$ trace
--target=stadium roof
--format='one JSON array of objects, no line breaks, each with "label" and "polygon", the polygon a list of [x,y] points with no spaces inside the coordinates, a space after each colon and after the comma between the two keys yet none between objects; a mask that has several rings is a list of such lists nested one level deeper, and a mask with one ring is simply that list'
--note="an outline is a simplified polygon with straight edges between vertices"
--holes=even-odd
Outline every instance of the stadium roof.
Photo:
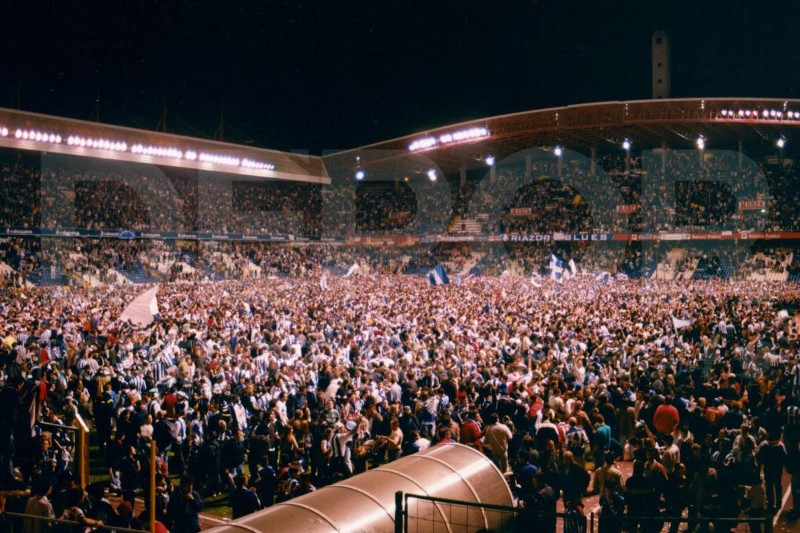
[{"label": "stadium roof", "polygon": [[0,146],[33,151],[59,153],[83,157],[99,158],[193,169],[258,178],[268,178],[327,184],[330,180],[320,158],[316,157],[263,149],[208,140],[43,115],[0,108]]},{"label": "stadium roof", "polygon": [[594,103],[529,111],[480,119],[446,126],[325,156],[323,160],[331,177],[352,174],[353,167],[395,169],[435,167],[448,174],[483,166],[485,156],[494,156],[498,162],[524,150],[559,146],[588,155],[594,147],[598,154],[621,151],[623,140],[630,139],[635,150],[660,147],[664,143],[671,148],[694,148],[699,136],[704,137],[707,148],[737,150],[741,140],[748,150],[777,150],[776,141],[781,138],[791,141],[795,131],[800,132],[800,100],[739,98],[694,98]]}]

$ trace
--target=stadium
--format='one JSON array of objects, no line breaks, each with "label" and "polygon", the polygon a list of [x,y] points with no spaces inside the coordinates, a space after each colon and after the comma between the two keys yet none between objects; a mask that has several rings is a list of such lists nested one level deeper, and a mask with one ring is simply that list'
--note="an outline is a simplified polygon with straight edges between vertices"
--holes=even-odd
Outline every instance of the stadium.
[{"label": "stadium", "polygon": [[[422,352],[440,367],[442,388],[458,367],[455,331],[400,349],[402,328],[376,334],[374,327],[352,336],[331,331],[310,345],[318,326],[311,324],[299,359],[266,338],[221,358],[219,343],[206,356],[226,370],[190,381],[184,373],[177,325],[197,336],[192,324],[157,309],[175,309],[188,293],[203,305],[206,293],[226,311],[218,320],[230,327],[231,314],[273,321],[269,303],[257,303],[252,291],[286,297],[285,291],[348,292],[351,281],[369,287],[355,296],[383,293],[403,299],[384,285],[402,282],[425,299],[428,274],[436,269],[454,289],[482,295],[491,307],[515,309],[508,317],[521,329],[507,331],[498,363],[508,368],[460,385],[480,395],[515,398],[512,423],[520,432],[543,382],[527,371],[548,360],[541,343],[554,338],[523,325],[532,318],[509,293],[538,294],[546,302],[558,291],[624,294],[652,291],[665,297],[716,290],[730,297],[772,298],[759,311],[795,310],[798,230],[793,198],[798,184],[791,141],[800,122],[800,101],[744,99],[682,99],[591,104],[521,113],[448,126],[318,158],[11,111],[0,111],[3,159],[3,277],[9,301],[4,302],[6,354],[25,346],[41,366],[22,367],[23,375],[59,383],[59,360],[99,391],[101,380],[155,424],[180,417],[161,400],[171,396],[200,410],[205,387],[214,383],[209,399],[222,424],[248,431],[249,473],[257,480],[256,429],[262,427],[257,391],[272,397],[264,407],[282,404],[288,428],[296,424],[308,437],[292,456],[317,464],[309,423],[286,415],[286,392],[275,395],[273,377],[285,375],[294,406],[298,405],[302,372],[331,371],[337,356],[323,338],[350,340],[351,369],[379,374],[383,385],[365,396],[384,403],[394,384],[406,381],[394,368],[414,368]],[[278,523],[310,530],[394,528],[394,489],[430,497],[471,502],[478,511],[444,511],[436,500],[412,500],[414,527],[464,529],[498,526],[509,519],[490,505],[510,505],[519,495],[471,489],[457,499],[458,483],[507,485],[486,454],[476,465],[459,456],[446,459],[456,478],[432,490],[432,480],[382,479],[399,468],[372,457],[358,486],[335,484],[298,506],[291,499],[246,519],[244,529]],[[721,329],[700,309],[677,316],[669,313],[682,340],[716,335],[717,357],[677,360],[670,374],[687,364],[710,376],[736,365],[738,375],[752,379],[767,350],[787,357],[797,335],[792,320],[774,325],[789,340],[766,349]],[[97,305],[83,325],[82,342],[104,348],[71,350],[67,325],[77,311],[69,311],[58,330],[14,318],[28,299],[54,298]],[[193,472],[204,495],[220,492],[206,471],[191,462],[209,454],[196,442],[179,453],[174,442],[160,443],[154,431],[151,442],[138,433],[134,440],[158,450],[163,464]],[[127,362],[108,352],[111,335],[130,338],[158,330],[167,337]],[[276,453],[272,464],[320,486],[343,477],[315,464],[302,473]],[[71,421],[102,426],[103,395],[77,406]],[[340,504],[338,490],[359,509],[384,509],[359,527]],[[130,303],[156,283],[161,285],[155,311],[131,311]],[[329,396],[347,410],[354,400],[336,393],[336,378],[326,386],[318,376],[319,401]],[[595,371],[580,380],[565,368],[560,382],[598,387]],[[423,392],[415,401],[415,420],[423,420],[429,402]],[[57,466],[92,479],[79,459]],[[559,506],[559,529],[568,518],[569,506]],[[88,440],[111,439],[99,426]],[[644,367],[652,348],[637,346]],[[580,402],[579,389],[569,388],[569,402]],[[211,326],[204,347],[219,339]],[[778,382],[796,379],[789,366]],[[63,446],[79,447],[62,431]],[[119,489],[133,483],[120,473]],[[650,390],[649,404],[665,397]],[[120,311],[134,313],[125,326]],[[221,460],[232,452],[223,442]],[[429,426],[420,439],[435,437]],[[465,370],[479,375],[474,361]],[[111,443],[98,444],[110,454]]]},{"label": "stadium", "polygon": [[[36,54],[0,51],[0,74],[10,72],[9,54],[21,63],[13,91],[0,75],[0,102],[15,100],[18,109],[0,108],[0,522],[7,531],[118,531],[256,533],[273,531],[654,533],[797,531],[800,497],[800,100],[769,96],[672,98],[669,41],[665,32],[651,33],[652,100],[574,99],[577,94],[608,95],[601,86],[581,92],[568,84],[569,60],[593,49],[588,28],[565,40],[561,15],[555,16],[543,47],[566,45],[546,73],[489,64],[509,51],[489,52],[508,32],[514,56],[533,45],[525,21],[485,32],[486,46],[469,37],[470,17],[436,32],[444,76],[428,80],[401,68],[402,39],[384,27],[321,6],[309,26],[265,29],[263,12],[222,32],[221,46],[203,43],[183,20],[207,20],[193,1],[154,9],[152,27],[126,15],[99,25],[108,40],[65,42],[59,24],[53,40],[88,57],[107,44],[109,78],[93,71],[97,94],[91,122],[67,110],[68,85],[91,72],[51,45],[44,54],[53,71],[35,69]],[[167,95],[156,132],[141,126],[135,105],[151,97],[155,87],[177,97],[178,114],[206,115],[192,93],[229,92],[213,139],[192,127],[167,128]],[[342,139],[362,139],[344,150],[288,150],[282,136],[340,131]],[[575,103],[508,113],[537,76],[559,96],[533,101]],[[223,130],[261,121],[275,117],[272,150],[245,134],[226,142]],[[270,47],[273,72],[231,44],[249,29]],[[621,79],[620,99],[643,91],[624,88],[643,59],[633,50],[619,69],[604,56],[601,70]],[[120,119],[101,120],[101,96],[122,88]],[[774,57],[751,87],[792,92],[792,82],[769,83]],[[725,72],[701,66],[674,70],[677,82],[702,78]],[[433,39],[413,38],[409,64],[424,64]],[[475,59],[497,76],[467,86]],[[360,32],[329,43],[314,36],[354,27]],[[624,14],[632,37],[652,25]],[[360,86],[382,81],[396,90],[373,95]],[[462,98],[436,86],[444,79],[468,95]],[[534,1],[520,13],[550,13]],[[36,84],[23,92],[29,62]],[[326,48],[354,48],[341,60]],[[384,58],[380,69],[358,57]],[[219,17],[251,17],[245,8]],[[156,45],[125,41],[149,35]],[[415,36],[427,26],[411,16]],[[285,3],[293,18],[303,6]],[[593,19],[589,7],[574,23]],[[450,98],[458,112],[440,110]]]}]

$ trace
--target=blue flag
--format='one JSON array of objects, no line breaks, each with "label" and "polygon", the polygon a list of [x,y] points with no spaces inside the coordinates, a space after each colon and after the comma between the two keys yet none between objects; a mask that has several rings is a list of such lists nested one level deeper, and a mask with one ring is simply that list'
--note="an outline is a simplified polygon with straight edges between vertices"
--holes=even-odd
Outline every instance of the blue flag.
[{"label": "blue flag", "polygon": [[602,282],[608,284],[611,280],[611,276],[609,272],[606,271],[598,273],[595,273],[594,276],[595,281]]},{"label": "blue flag", "polygon": [[450,284],[449,279],[441,263],[438,263],[428,274],[428,281],[430,285],[439,285]]}]

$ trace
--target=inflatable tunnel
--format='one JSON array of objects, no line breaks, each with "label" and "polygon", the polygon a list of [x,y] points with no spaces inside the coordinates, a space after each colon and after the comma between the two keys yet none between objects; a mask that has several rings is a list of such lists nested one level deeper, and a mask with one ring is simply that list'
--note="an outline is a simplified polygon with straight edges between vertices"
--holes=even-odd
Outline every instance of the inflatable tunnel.
[{"label": "inflatable tunnel", "polygon": [[[457,444],[448,444],[433,447],[423,452],[408,456],[306,495],[284,502],[210,530],[214,533],[260,533],[290,531],[295,532],[394,532],[395,494],[397,490],[409,494],[443,498],[479,504],[513,506],[512,495],[502,474],[487,457],[475,449]],[[413,499],[409,501],[408,531],[433,532],[458,532],[468,530],[489,529],[498,530],[508,515],[499,512]]]}]

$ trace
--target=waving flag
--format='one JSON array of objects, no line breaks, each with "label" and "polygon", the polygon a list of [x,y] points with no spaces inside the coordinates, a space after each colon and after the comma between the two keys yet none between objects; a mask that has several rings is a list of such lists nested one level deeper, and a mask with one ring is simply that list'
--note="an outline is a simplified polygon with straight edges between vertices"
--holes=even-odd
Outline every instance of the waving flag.
[{"label": "waving flag", "polygon": [[343,277],[349,277],[359,269],[359,266],[357,262],[354,262],[354,263]]},{"label": "waving flag", "polygon": [[611,279],[612,279],[610,273],[606,271],[602,271],[604,272],[595,273],[594,276],[594,280],[599,282],[606,283],[610,283]]},{"label": "waving flag", "polygon": [[551,255],[549,266],[551,279],[561,281],[563,275],[565,271],[564,266],[562,261],[558,259],[555,255]]},{"label": "waving flag", "polygon": [[120,321],[125,322],[130,320],[132,324],[136,325],[140,324],[146,326],[152,323],[155,315],[159,313],[158,304],[156,297],[159,287],[158,285],[142,293],[138,296],[125,308],[120,316]]},{"label": "waving flag", "polygon": [[685,320],[676,318],[674,315],[671,315],[672,320],[674,329],[678,330],[682,328],[691,326],[692,322],[692,320]]},{"label": "waving flag", "polygon": [[573,259],[570,259],[568,265],[571,272],[572,276],[573,277],[577,275],[577,268],[576,264]]},{"label": "waving flag", "polygon": [[439,285],[450,284],[449,279],[444,268],[441,264],[437,264],[427,275],[429,284],[432,285]]}]

